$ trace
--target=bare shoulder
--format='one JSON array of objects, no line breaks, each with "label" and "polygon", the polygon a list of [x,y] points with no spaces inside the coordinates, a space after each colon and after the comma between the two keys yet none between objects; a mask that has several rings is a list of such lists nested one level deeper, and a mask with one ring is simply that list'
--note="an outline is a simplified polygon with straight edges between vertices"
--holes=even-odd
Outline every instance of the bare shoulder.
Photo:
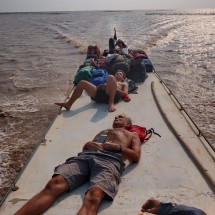
[{"label": "bare shoulder", "polygon": [[127,81],[123,81],[122,84],[126,86],[128,85],[128,82]]},{"label": "bare shoulder", "polygon": [[131,136],[137,137],[139,135],[137,133],[132,131],[127,131],[129,132]]},{"label": "bare shoulder", "polygon": [[128,83],[125,81],[121,82],[118,83],[123,87],[128,86]]},{"label": "bare shoulder", "polygon": [[134,140],[139,141],[137,142],[141,142],[139,136],[136,132],[130,132],[130,134]]}]

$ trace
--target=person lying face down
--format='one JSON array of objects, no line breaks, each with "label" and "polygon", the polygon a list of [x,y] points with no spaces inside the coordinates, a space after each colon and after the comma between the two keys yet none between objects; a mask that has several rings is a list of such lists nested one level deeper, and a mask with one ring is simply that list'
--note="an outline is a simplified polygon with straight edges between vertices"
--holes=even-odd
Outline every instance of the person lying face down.
[{"label": "person lying face down", "polygon": [[[128,131],[132,125],[131,119],[122,113],[114,118],[112,126],[112,129],[107,129],[100,132],[96,135],[94,139],[84,144],[83,151],[78,154],[77,156],[67,159],[66,162],[56,167],[51,180],[47,184],[44,189],[33,197],[22,207],[14,215],[32,215],[41,214],[51,206],[55,201],[59,197],[64,193],[73,190],[77,187],[81,186],[84,182],[89,181],[90,184],[85,196],[82,206],[77,214],[80,215],[93,215],[97,214],[99,208],[104,198],[113,200],[118,190],[118,186],[121,180],[121,176],[125,168],[124,159],[127,159],[135,163],[139,162],[141,154],[141,145],[139,137],[137,133]],[[106,136],[104,143],[98,143],[101,135]]]},{"label": "person lying face down", "polygon": [[130,100],[128,96],[128,86],[127,82],[124,82],[124,81],[126,77],[125,73],[121,70],[119,70],[115,73],[114,77],[113,75],[109,75],[107,79],[107,83],[103,85],[101,85],[97,87],[93,84],[87,81],[83,80],[79,82],[77,86],[74,90],[71,97],[70,98],[67,102],[59,103],[54,103],[57,105],[64,108],[69,111],[75,101],[81,96],[84,90],[85,90],[92,100],[96,101],[98,103],[105,103],[109,104],[109,112],[114,112],[116,109],[114,104],[118,102],[121,98],[128,98],[127,102],[128,101],[131,101]]}]

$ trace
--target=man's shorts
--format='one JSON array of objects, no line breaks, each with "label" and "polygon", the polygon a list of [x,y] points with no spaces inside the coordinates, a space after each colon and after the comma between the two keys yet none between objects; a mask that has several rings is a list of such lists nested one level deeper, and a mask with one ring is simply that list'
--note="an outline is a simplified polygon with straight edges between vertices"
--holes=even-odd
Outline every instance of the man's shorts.
[{"label": "man's shorts", "polygon": [[121,175],[124,169],[124,164],[121,157],[120,153],[110,153],[101,149],[100,151],[85,151],[81,153],[76,157],[68,158],[65,163],[56,167],[53,176],[58,175],[62,175],[67,181],[69,185],[71,191],[80,186],[87,181],[91,182],[88,190],[92,187],[98,187],[104,191],[107,195],[105,196],[112,201],[118,191],[118,186],[121,181]]},{"label": "man's shorts", "polygon": [[[97,102],[98,103],[104,103],[109,104],[109,94],[108,96],[105,90],[105,89],[102,88],[98,86],[97,89],[96,96],[94,98],[90,98],[93,100]],[[121,97],[119,91],[116,91],[114,99],[114,103],[120,102],[119,101]]]}]

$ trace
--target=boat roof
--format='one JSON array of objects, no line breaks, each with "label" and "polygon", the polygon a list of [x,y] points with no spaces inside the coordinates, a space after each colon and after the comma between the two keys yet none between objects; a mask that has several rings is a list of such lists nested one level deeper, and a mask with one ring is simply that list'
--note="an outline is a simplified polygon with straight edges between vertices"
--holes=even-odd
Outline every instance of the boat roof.
[{"label": "boat roof", "polygon": [[[30,198],[41,190],[52,176],[54,167],[62,163],[68,158],[75,155],[82,150],[83,144],[94,138],[97,133],[104,129],[112,127],[112,121],[116,115],[123,113],[131,117],[134,124],[148,128],[152,128],[161,135],[161,138],[156,135],[152,135],[150,139],[141,145],[141,158],[139,164],[132,164],[126,161],[127,167],[122,176],[122,180],[117,195],[113,201],[104,201],[99,210],[99,214],[103,215],[110,214],[138,214],[144,201],[150,198],[155,198],[165,202],[172,202],[189,205],[202,209],[209,215],[214,213],[215,209],[215,197],[214,193],[215,183],[215,155],[213,150],[209,146],[207,142],[198,132],[192,122],[179,106],[155,73],[150,73],[144,83],[138,85],[138,94],[130,94],[131,101],[126,103],[122,101],[116,105],[117,110],[112,113],[108,112],[108,107],[104,104],[97,104],[90,100],[88,96],[84,94],[75,102],[70,111],[61,110],[59,114],[45,137],[45,141],[41,143],[34,155],[23,172],[16,184],[19,189],[15,191],[10,192],[0,210],[0,214],[11,215],[30,199]],[[72,192],[64,195],[57,200],[51,208],[47,210],[44,214],[48,215],[61,214],[67,215],[76,214],[83,202],[88,183],[86,183]]]}]

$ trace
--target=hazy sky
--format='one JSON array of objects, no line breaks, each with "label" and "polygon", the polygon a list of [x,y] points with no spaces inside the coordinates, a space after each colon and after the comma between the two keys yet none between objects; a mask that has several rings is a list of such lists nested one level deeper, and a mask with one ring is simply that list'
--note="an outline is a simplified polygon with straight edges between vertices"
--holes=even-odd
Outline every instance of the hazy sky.
[{"label": "hazy sky", "polygon": [[146,0],[88,0],[0,0],[0,12],[20,12],[43,11],[64,11],[87,10],[121,10],[152,9],[179,9],[214,8],[215,10],[215,0]]}]

